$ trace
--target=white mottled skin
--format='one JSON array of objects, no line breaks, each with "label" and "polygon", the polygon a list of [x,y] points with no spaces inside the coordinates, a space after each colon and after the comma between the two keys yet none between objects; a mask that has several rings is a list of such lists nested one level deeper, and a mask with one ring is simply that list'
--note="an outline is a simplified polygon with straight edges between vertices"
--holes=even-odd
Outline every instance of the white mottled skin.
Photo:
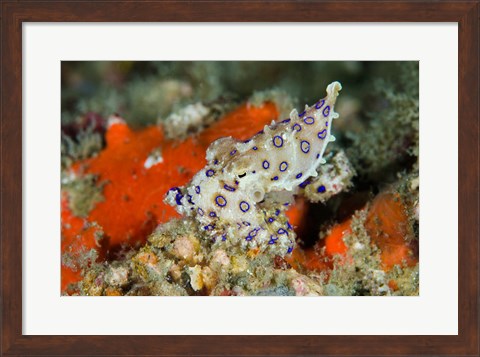
[{"label": "white mottled skin", "polygon": [[175,207],[180,214],[196,217],[204,230],[212,235],[218,242],[227,241],[241,244],[245,249],[258,247],[261,251],[269,249],[282,257],[293,249],[295,235],[284,214],[288,204],[303,182],[318,175],[317,168],[325,161],[322,157],[328,143],[335,140],[330,133],[333,119],[339,116],[334,111],[334,105],[341,87],[340,83],[334,82],[327,87],[327,96],[310,107],[306,106],[304,112],[299,114],[294,108],[288,119],[272,124],[246,142],[241,142],[229,137],[219,139],[211,144],[207,152],[207,166],[196,174],[189,184],[184,187],[170,190],[165,201]]}]

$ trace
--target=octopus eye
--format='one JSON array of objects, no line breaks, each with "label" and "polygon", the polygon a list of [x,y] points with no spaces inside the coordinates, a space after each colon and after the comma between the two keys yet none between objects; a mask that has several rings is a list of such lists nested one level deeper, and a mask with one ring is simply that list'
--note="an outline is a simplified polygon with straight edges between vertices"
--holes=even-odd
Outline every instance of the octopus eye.
[{"label": "octopus eye", "polygon": [[246,176],[246,172],[243,173],[238,175],[239,178],[242,178]]}]

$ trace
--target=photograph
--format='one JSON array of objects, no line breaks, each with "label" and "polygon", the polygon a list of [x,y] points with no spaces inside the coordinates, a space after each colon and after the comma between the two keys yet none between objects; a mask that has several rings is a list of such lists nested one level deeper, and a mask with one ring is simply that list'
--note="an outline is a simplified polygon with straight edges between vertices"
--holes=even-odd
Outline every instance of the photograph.
[{"label": "photograph", "polygon": [[61,61],[61,179],[60,212],[61,296],[420,296],[419,267],[419,61]]}]

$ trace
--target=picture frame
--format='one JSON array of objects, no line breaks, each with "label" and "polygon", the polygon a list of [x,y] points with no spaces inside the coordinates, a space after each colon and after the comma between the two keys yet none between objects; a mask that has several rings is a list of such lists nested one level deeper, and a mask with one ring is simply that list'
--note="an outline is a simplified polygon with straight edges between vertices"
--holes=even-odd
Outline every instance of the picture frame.
[{"label": "picture frame", "polygon": [[[478,317],[479,295],[479,178],[479,29],[480,1],[472,1],[321,1],[317,2],[299,1],[259,2],[198,1],[194,2],[142,1],[95,2],[91,1],[7,1],[2,2],[1,125],[1,188],[2,326],[2,354],[7,355],[187,355],[455,355],[476,355],[480,354]],[[458,214],[459,220],[458,335],[437,336],[210,336],[35,336],[22,334],[22,195],[22,118],[22,24],[27,22],[457,22],[459,32],[459,88],[458,103],[459,115]]]}]

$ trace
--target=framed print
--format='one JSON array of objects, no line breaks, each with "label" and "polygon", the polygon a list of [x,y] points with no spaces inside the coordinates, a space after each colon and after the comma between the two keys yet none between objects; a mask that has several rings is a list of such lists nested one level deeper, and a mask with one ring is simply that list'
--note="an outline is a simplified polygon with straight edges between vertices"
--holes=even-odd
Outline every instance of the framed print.
[{"label": "framed print", "polygon": [[50,1],[40,2],[6,1],[2,4],[2,350],[5,355],[197,355],[304,355],[478,355],[478,185],[479,1],[373,2],[203,2],[134,1],[104,2]]}]

